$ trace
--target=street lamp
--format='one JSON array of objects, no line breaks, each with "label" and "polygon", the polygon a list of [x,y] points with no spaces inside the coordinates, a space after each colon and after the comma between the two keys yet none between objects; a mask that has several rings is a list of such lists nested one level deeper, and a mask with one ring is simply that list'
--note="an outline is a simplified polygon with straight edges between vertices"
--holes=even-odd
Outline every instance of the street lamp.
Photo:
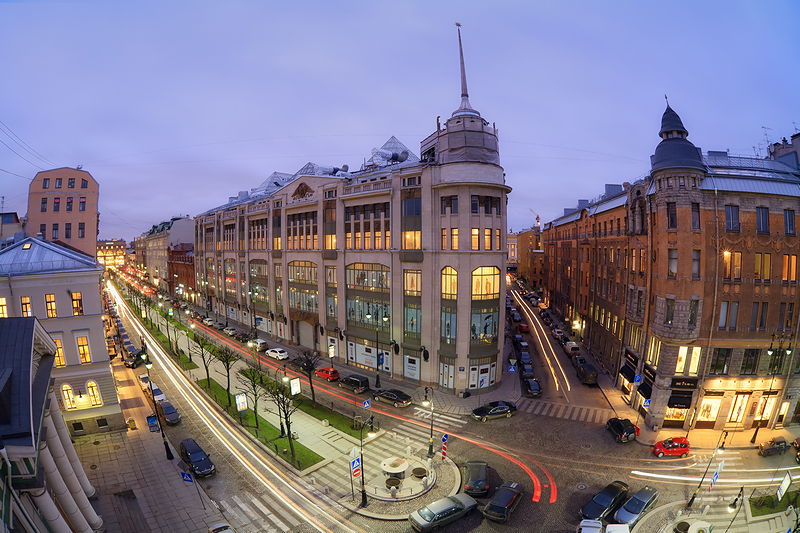
[{"label": "street lamp", "polygon": [[[377,319],[376,321],[376,358],[375,367],[376,373],[375,386],[377,390],[381,388],[380,376],[379,357],[380,348],[379,350],[379,337],[380,329],[377,324]],[[385,312],[381,319],[385,325],[388,321],[389,317]],[[369,312],[364,316],[368,321],[372,319],[373,315]]]},{"label": "street lamp", "polygon": [[[766,353],[772,358],[775,354],[780,362],[777,365],[772,359],[770,362],[772,376],[770,382],[769,391],[772,392],[776,375],[782,370],[784,359],[783,360],[784,353],[789,357],[793,351],[788,347],[784,350],[783,346],[784,336],[782,332],[778,337],[778,347],[776,355],[774,350],[775,333],[773,333],[771,343]],[[752,443],[756,442],[758,433],[764,418],[767,405],[768,399],[762,396],[763,401],[759,418],[756,424],[756,428],[750,441]]]},{"label": "street lamp", "polygon": [[360,451],[361,473],[361,502],[360,507],[365,507],[367,504],[367,498],[365,486],[365,475],[363,455],[363,431],[366,426],[369,425],[368,438],[371,438],[375,436],[374,423],[374,415],[371,415],[369,419],[361,423],[360,430]]},{"label": "street lamp", "polygon": [[[147,371],[148,381],[151,394],[151,398],[156,416],[165,449],[167,460],[173,460],[174,458],[164,433],[163,427],[153,392],[153,387],[152,380],[150,376],[150,369],[152,368],[153,364],[149,357],[149,354],[146,354],[145,366]],[[142,345],[143,349],[147,349],[146,348],[143,342]]]},{"label": "street lamp", "polygon": [[691,508],[700,490],[711,465],[723,439],[726,435],[726,431],[725,433],[721,433],[717,443],[713,452],[709,459],[709,461],[702,477],[696,489],[689,500],[687,504],[687,508]]},{"label": "street lamp", "polygon": [[729,513],[733,513],[738,508],[738,504],[739,500],[743,495],[743,487],[741,487],[736,497],[733,502],[728,505],[728,511]]},{"label": "street lamp", "polygon": [[[433,449],[433,425],[434,417],[433,419],[434,409],[432,399],[432,389],[426,386],[425,389],[425,397],[422,403],[423,407],[430,407],[430,433],[428,451],[427,456],[430,458],[434,457],[435,453]],[[428,395],[430,391],[430,400]]]}]

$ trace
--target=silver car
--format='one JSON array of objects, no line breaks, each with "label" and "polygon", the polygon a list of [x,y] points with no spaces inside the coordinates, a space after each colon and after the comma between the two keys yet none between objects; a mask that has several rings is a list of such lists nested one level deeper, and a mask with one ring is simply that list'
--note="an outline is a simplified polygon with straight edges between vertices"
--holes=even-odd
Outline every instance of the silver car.
[{"label": "silver car", "polygon": [[614,516],[614,521],[621,524],[625,524],[632,526],[640,519],[642,515],[654,505],[658,497],[658,491],[648,486],[645,486],[632,495],[617,511]]},{"label": "silver car", "polygon": [[418,532],[428,532],[455,521],[468,514],[477,507],[477,501],[470,496],[462,493],[459,493],[436,501],[414,512],[409,515],[409,520],[413,529]]}]

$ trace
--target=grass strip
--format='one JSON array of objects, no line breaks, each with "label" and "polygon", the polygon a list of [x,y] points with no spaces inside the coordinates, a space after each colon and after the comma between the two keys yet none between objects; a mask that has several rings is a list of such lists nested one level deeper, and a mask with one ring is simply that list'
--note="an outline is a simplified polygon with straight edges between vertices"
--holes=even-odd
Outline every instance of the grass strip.
[{"label": "grass strip", "polygon": [[787,491],[782,499],[778,502],[776,495],[759,496],[750,498],[749,502],[752,516],[755,517],[782,512],[786,510],[791,505],[796,506],[797,501],[800,494],[800,490],[794,490],[792,491]]}]

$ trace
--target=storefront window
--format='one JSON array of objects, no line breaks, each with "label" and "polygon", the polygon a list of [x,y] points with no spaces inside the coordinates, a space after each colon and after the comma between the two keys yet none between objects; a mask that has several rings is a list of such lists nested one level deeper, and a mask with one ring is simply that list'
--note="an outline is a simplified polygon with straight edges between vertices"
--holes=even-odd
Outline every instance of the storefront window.
[{"label": "storefront window", "polygon": [[472,300],[495,299],[499,299],[500,283],[500,272],[498,268],[485,266],[486,267],[480,267],[472,271]]},{"label": "storefront window", "polygon": [[441,338],[443,343],[448,344],[453,344],[456,342],[457,330],[457,319],[456,308],[443,306],[441,312]]},{"label": "storefront window", "polygon": [[441,274],[441,281],[442,285],[441,292],[441,297],[447,299],[457,299],[457,288],[458,276],[457,272],[454,268],[447,266],[442,269]]},{"label": "storefront window", "polygon": [[693,347],[692,349],[690,362],[689,369],[689,374],[694,376],[698,374],[699,362],[700,361],[701,349],[700,347]]},{"label": "storefront window", "polygon": [[685,421],[687,409],[671,408],[667,407],[665,411],[665,415],[664,416],[665,420],[681,421]]},{"label": "storefront window", "polygon": [[421,281],[422,274],[420,270],[404,270],[403,272],[404,294],[410,296],[421,296]]},{"label": "storefront window", "polygon": [[711,422],[716,421],[722,401],[722,397],[705,397],[702,402],[698,414],[698,421],[707,422]]},{"label": "storefront window", "polygon": [[337,294],[327,294],[326,297],[326,316],[329,318],[336,318],[337,302]]},{"label": "storefront window", "polygon": [[373,291],[388,292],[390,284],[389,279],[389,275],[390,271],[389,267],[380,264],[364,263],[355,263],[347,266],[346,271],[346,281],[348,289],[355,289],[367,291]]},{"label": "storefront window", "polygon": [[317,283],[317,267],[315,263],[308,261],[293,261],[288,264],[289,281],[294,282]]},{"label": "storefront window", "polygon": [[734,400],[729,416],[728,420],[730,423],[739,424],[742,422],[744,416],[745,410],[746,405],[749,398],[749,394],[737,394]]},{"label": "storefront window", "polygon": [[419,337],[421,330],[421,305],[408,303],[404,307],[404,334],[407,336]]},{"label": "storefront window", "polygon": [[317,312],[317,291],[312,289],[301,289],[293,287],[289,287],[289,306],[294,309],[310,312]]},{"label": "storefront window", "polygon": [[[347,320],[350,324],[361,327],[387,327],[389,320],[389,302],[378,300],[358,298],[348,298],[346,301]],[[383,317],[387,317],[387,320],[383,321]]]},{"label": "storefront window", "polygon": [[688,347],[682,345],[679,349],[677,359],[675,374],[682,374],[685,369]]},{"label": "storefront window", "polygon": [[762,396],[759,400],[755,413],[754,420],[769,420],[776,405],[777,399],[773,394],[769,396]]},{"label": "storefront window", "polygon": [[472,309],[471,317],[470,336],[471,343],[491,343],[496,342],[498,333],[499,311],[497,308],[485,308],[483,309]]}]

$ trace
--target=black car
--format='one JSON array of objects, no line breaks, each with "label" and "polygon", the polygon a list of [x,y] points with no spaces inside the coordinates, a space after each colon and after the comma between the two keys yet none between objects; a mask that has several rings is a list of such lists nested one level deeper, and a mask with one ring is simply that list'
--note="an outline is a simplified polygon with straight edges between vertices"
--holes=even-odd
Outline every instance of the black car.
[{"label": "black car", "polygon": [[411,404],[411,398],[408,394],[396,389],[382,389],[374,391],[373,395],[373,400],[391,404],[395,407],[405,407]]},{"label": "black car", "polygon": [[193,438],[188,438],[181,441],[179,449],[179,453],[184,462],[189,466],[194,474],[202,477],[212,475],[215,471],[215,466],[209,457],[197,443]]},{"label": "black car", "polygon": [[513,482],[506,482],[497,488],[492,499],[482,510],[484,516],[491,520],[499,522],[507,522],[516,507],[522,499],[523,493],[523,488],[519,483]]},{"label": "black car", "polygon": [[759,445],[758,454],[762,456],[768,456],[785,453],[791,446],[789,442],[783,437],[776,437],[768,442],[762,443]]},{"label": "black car", "polygon": [[515,334],[512,338],[513,347],[518,350],[519,350],[519,344],[524,341],[524,337],[520,334]]},{"label": "black car", "polygon": [[637,427],[628,419],[612,418],[606,422],[606,429],[610,431],[614,437],[615,441],[619,443],[627,442],[635,440],[638,432]]},{"label": "black car", "polygon": [[521,322],[522,318],[520,314],[516,312],[515,312],[512,314],[512,318],[513,322]]},{"label": "black car", "polygon": [[543,308],[541,308],[540,310],[539,308],[539,313],[540,317],[544,317],[548,316],[548,312],[547,309]]},{"label": "black car", "polygon": [[520,366],[520,375],[522,379],[531,379],[535,377],[533,366],[529,364],[525,364]]},{"label": "black car", "polygon": [[532,364],[532,359],[530,353],[527,351],[521,351],[518,357],[520,365],[521,364]]},{"label": "black car", "polygon": [[130,356],[123,359],[123,363],[126,367],[135,369],[143,363],[144,363],[146,357],[144,353],[140,350]]},{"label": "black car", "polygon": [[608,485],[581,508],[580,514],[583,519],[594,520],[600,520],[612,514],[616,508],[620,505],[627,495],[628,491],[628,485],[621,481],[614,481]]},{"label": "black car", "polygon": [[541,397],[542,391],[540,383],[535,379],[522,379],[523,390],[523,394],[527,397],[534,398]]},{"label": "black car", "polygon": [[488,495],[491,488],[488,482],[488,465],[485,461],[474,460],[465,462],[462,468],[462,478],[464,482],[464,492],[474,497],[483,497]]},{"label": "black car", "polygon": [[346,388],[352,390],[354,393],[359,394],[369,389],[369,382],[368,378],[360,375],[353,374],[338,380],[338,386],[341,388]]},{"label": "black car", "polygon": [[473,410],[472,413],[472,417],[477,420],[484,422],[491,418],[511,417],[516,410],[516,406],[513,402],[499,401],[493,401]]},{"label": "black car", "polygon": [[157,406],[159,413],[164,419],[168,425],[174,425],[178,424],[181,420],[181,416],[179,413],[171,403],[167,401],[157,402]]},{"label": "black car", "polygon": [[294,358],[286,361],[286,366],[294,368],[294,369],[302,372],[305,373],[305,372],[303,364],[303,360],[299,358]]}]

